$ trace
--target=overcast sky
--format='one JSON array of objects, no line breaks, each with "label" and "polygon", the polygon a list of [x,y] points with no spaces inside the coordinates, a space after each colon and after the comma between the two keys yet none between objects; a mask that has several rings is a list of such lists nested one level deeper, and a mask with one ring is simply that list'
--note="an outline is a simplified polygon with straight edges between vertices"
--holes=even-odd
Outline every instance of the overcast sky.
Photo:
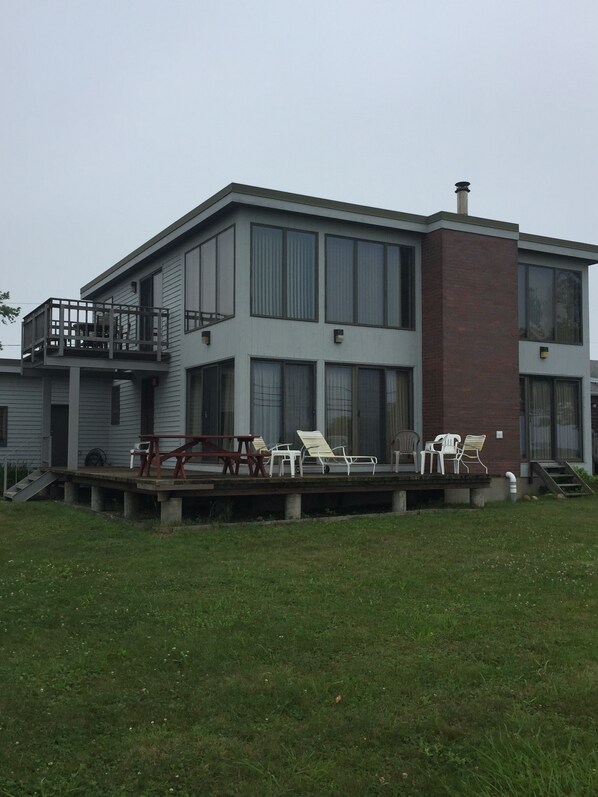
[{"label": "overcast sky", "polygon": [[[589,0],[194,0],[0,0],[0,73],[2,120],[0,127],[0,285],[26,313],[49,297],[77,297],[81,286],[231,181],[421,214],[456,209],[454,182],[470,180],[469,213],[519,224],[521,231],[598,244],[596,193],[598,186],[598,1]],[[598,359],[598,266],[592,267],[590,304],[592,357]],[[3,356],[19,356],[19,325],[0,326]]]}]

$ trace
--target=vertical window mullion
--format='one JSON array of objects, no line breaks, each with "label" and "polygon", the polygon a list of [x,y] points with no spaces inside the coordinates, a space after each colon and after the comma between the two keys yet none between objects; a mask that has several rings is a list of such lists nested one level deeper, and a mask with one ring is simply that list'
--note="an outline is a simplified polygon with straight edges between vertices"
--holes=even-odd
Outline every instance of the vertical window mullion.
[{"label": "vertical window mullion", "polygon": [[281,268],[282,272],[281,277],[281,289],[282,293],[281,300],[281,317],[285,319],[289,317],[288,311],[287,282],[288,254],[288,244],[287,231],[286,228],[283,232],[281,259]]},{"label": "vertical window mullion", "polygon": [[353,242],[353,312],[352,323],[354,324],[358,323],[358,308],[359,304],[358,289],[358,249],[357,242],[355,239]]}]

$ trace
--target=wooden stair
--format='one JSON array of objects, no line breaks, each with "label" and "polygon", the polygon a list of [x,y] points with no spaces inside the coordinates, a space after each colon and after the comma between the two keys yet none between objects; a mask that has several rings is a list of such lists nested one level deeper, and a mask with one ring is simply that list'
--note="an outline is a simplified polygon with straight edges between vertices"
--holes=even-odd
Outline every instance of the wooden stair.
[{"label": "wooden stair", "polygon": [[531,461],[531,474],[537,476],[551,493],[567,498],[593,494],[593,490],[589,486],[581,477],[577,471],[566,461],[543,461],[545,462]]},{"label": "wooden stair", "polygon": [[25,502],[36,495],[59,478],[59,475],[49,471],[44,471],[37,469],[30,473],[23,479],[5,491],[3,497],[7,500],[18,502]]}]

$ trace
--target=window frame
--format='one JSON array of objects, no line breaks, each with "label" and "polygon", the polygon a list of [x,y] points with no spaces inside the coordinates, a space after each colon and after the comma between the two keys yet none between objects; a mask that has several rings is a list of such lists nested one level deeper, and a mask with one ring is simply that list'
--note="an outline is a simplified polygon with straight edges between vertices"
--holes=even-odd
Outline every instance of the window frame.
[{"label": "window frame", "polygon": [[[184,323],[184,333],[188,334],[212,325],[221,323],[235,317],[236,309],[236,224],[229,225],[184,251],[183,259],[184,284],[183,289],[184,305],[183,309]],[[215,318],[202,323],[201,318],[202,313],[201,306],[202,299],[201,284],[202,275],[201,264],[201,248],[213,240],[215,249],[214,288],[215,307],[217,315],[221,283],[219,276],[219,257],[218,238],[232,230],[232,284],[231,288],[232,304],[232,313],[221,318]],[[197,289],[198,311],[188,310],[188,280],[187,257],[196,249],[198,253]],[[190,312],[197,312],[198,320],[196,324],[192,324],[189,317]]]},{"label": "window frame", "polygon": [[[396,243],[365,238],[327,233],[324,241],[325,255],[325,319],[327,323],[342,324],[353,326],[409,331],[416,331],[416,247],[412,244]],[[359,267],[358,254],[359,244],[380,245],[383,249],[383,288],[385,299],[383,310],[383,324],[372,324],[359,321]],[[342,320],[330,316],[329,311],[328,294],[329,290],[328,283],[329,270],[328,245],[330,239],[337,239],[353,242],[353,253],[351,266],[352,272],[352,321]],[[401,321],[400,325],[389,324],[389,259],[388,252],[389,248],[395,248],[399,250],[400,273],[399,278],[401,290],[400,294],[397,298]],[[409,252],[410,262],[403,264],[403,251]],[[406,281],[408,296],[406,300],[402,289]],[[403,324],[403,317],[406,313],[410,317]],[[403,277],[404,266],[407,271]]]},{"label": "window frame", "polygon": [[[193,430],[192,393],[191,380],[200,373],[202,382],[201,388],[203,397],[205,374],[208,369],[216,369],[217,400],[218,410],[218,434],[234,434],[236,378],[236,364],[234,356],[225,359],[193,366],[185,369],[185,424],[186,434],[212,434],[204,429],[205,407],[201,407],[201,431]],[[232,376],[232,395],[229,397],[222,395],[222,378],[224,374]],[[223,431],[226,427],[226,419],[223,410],[227,397],[232,401],[232,411],[230,419],[230,430]]]},{"label": "window frame", "polygon": [[[388,394],[388,373],[395,375],[399,373],[405,376],[407,380],[408,403],[406,424],[403,428],[413,429],[415,411],[414,402],[414,375],[412,367],[381,365],[373,363],[351,363],[335,361],[326,361],[324,365],[324,422],[325,436],[329,441],[332,436],[328,427],[329,392],[328,374],[330,368],[341,368],[346,369],[350,372],[351,392],[351,402],[350,437],[349,446],[352,450],[361,449],[363,442],[359,438],[360,417],[359,412],[359,399],[360,371],[373,371],[385,374],[380,399],[384,399]],[[393,435],[392,430],[388,430],[386,406],[384,401],[385,406],[380,408],[380,417],[383,421],[384,445],[384,459],[378,459],[381,464],[390,463],[390,447]],[[394,430],[395,435],[401,428]],[[361,450],[358,453],[369,453]]]},{"label": "window frame", "polygon": [[[250,361],[250,426],[259,434],[263,434],[263,430],[255,429],[256,423],[255,417],[254,366],[260,363],[276,364],[282,368],[280,389],[282,398],[280,409],[280,429],[284,434],[285,422],[285,370],[287,366],[306,366],[310,368],[311,374],[311,409],[314,427],[317,414],[317,365],[315,361],[299,359],[263,357],[252,357]],[[267,440],[268,445],[283,443],[291,443],[296,446],[300,446],[295,430],[293,434],[293,440],[275,441]]]},{"label": "window frame", "polygon": [[522,461],[528,462],[533,461],[530,455],[530,382],[537,381],[550,382],[550,410],[551,420],[550,437],[551,461],[556,461],[563,458],[558,454],[557,421],[557,401],[556,388],[559,383],[575,384],[577,391],[577,416],[579,420],[579,451],[578,458],[570,460],[574,462],[584,462],[584,431],[582,379],[577,377],[559,376],[546,376],[537,374],[520,375],[520,456]]},{"label": "window frame", "polygon": [[[584,342],[583,283],[582,271],[571,268],[556,267],[524,262],[519,262],[518,267],[518,308],[519,340],[537,343],[553,343],[562,345],[583,346]],[[552,337],[536,337],[530,336],[530,314],[529,309],[530,271],[532,269],[544,269],[551,272],[552,279],[551,281],[552,303],[550,320],[552,333]],[[559,339],[557,309],[558,305],[557,286],[558,274],[574,274],[578,281],[578,292],[577,297],[579,304],[577,308],[578,316],[578,339],[573,341]]]},{"label": "window frame", "polygon": [[[250,226],[250,316],[258,318],[264,318],[293,321],[304,323],[317,323],[319,319],[318,287],[319,283],[319,232],[312,230],[253,221]],[[254,279],[255,271],[254,248],[254,234],[257,227],[279,230],[282,234],[281,293],[281,301],[282,313],[278,315],[259,313],[254,311]],[[310,318],[299,318],[288,316],[288,247],[287,243],[288,233],[298,233],[312,236],[314,244],[313,304],[314,316]]]}]

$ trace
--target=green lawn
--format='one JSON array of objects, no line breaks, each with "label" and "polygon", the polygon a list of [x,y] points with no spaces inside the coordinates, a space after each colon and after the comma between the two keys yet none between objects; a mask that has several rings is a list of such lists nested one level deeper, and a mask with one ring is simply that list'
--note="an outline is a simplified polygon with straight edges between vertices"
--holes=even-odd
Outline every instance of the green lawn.
[{"label": "green lawn", "polygon": [[598,498],[558,501],[549,496],[537,502],[493,505],[482,510],[269,525],[259,524],[165,534],[50,503],[0,504],[1,567],[0,572],[0,795],[189,795],[205,797],[352,796],[385,795],[484,797],[594,797],[598,792]]}]

